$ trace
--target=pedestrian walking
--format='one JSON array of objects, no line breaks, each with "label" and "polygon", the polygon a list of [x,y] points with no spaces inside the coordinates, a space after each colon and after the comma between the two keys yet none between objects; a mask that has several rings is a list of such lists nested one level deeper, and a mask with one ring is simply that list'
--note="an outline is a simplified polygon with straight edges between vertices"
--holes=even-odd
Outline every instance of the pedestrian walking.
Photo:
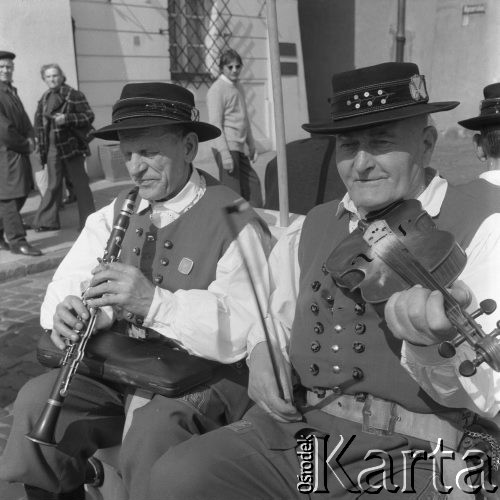
[{"label": "pedestrian walking", "polygon": [[41,164],[48,172],[48,185],[34,219],[34,229],[38,232],[60,229],[59,209],[62,201],[63,175],[69,179],[74,191],[79,211],[79,231],[83,228],[88,215],[95,211],[95,207],[88,176],[85,170],[85,157],[91,155],[86,136],[92,127],[94,115],[83,93],[74,89],[65,83],[66,77],[58,64],[48,64],[41,67],[41,76],[48,88],[39,101],[34,120]]},{"label": "pedestrian walking", "polygon": [[[256,160],[256,149],[246,105],[244,90],[239,80],[243,64],[240,56],[236,51],[229,49],[221,55],[219,66],[221,74],[208,91],[207,98],[209,121],[222,130],[222,135],[215,141],[213,151],[219,170],[219,177],[221,182],[240,194],[254,206],[259,208],[263,206],[261,187],[258,176],[251,163]],[[248,146],[248,156],[244,148]]]}]

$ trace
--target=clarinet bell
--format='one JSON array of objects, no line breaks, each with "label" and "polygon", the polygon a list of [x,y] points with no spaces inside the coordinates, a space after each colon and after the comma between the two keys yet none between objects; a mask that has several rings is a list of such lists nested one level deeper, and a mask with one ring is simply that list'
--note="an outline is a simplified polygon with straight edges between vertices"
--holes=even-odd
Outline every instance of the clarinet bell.
[{"label": "clarinet bell", "polygon": [[26,438],[36,443],[48,446],[56,446],[57,444],[55,438],[55,429],[61,408],[61,403],[50,399],[45,406],[43,411],[37,421],[34,427],[30,433],[26,434]]}]

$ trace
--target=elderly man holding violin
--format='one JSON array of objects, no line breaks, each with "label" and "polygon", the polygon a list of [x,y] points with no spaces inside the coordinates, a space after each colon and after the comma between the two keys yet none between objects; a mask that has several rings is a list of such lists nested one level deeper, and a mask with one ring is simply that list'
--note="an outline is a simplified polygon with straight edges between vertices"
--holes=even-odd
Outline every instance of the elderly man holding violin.
[{"label": "elderly man holding violin", "polygon": [[[429,102],[424,77],[414,63],[386,63],[333,75],[332,121],[303,126],[310,133],[335,135],[337,167],[348,192],[343,199],[315,207],[302,223],[292,224],[274,248],[269,261],[273,287],[268,314],[269,336],[249,336],[250,395],[257,403],[242,420],[171,448],[156,464],[151,471],[150,499],[302,499],[304,494],[337,500],[364,498],[375,491],[380,499],[419,499],[470,498],[470,480],[464,481],[463,451],[480,437],[490,446],[491,464],[498,466],[494,438],[473,430],[475,413],[490,418],[500,410],[500,401],[498,365],[496,341],[482,335],[490,332],[495,322],[481,310],[470,314],[465,311],[485,298],[500,299],[499,287],[486,274],[498,268],[500,252],[498,191],[483,181],[453,188],[429,166],[438,135],[428,115],[456,108],[458,102]],[[480,338],[488,353],[474,351],[470,344]],[[495,307],[488,301],[481,306],[489,314]],[[460,330],[469,342],[454,337]],[[475,358],[482,353],[487,362]]]}]

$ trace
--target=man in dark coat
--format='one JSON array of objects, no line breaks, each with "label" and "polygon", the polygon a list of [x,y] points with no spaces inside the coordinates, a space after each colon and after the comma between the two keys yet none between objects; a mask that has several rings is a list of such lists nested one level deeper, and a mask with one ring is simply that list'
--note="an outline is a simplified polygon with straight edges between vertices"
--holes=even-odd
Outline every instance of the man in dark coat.
[{"label": "man in dark coat", "polygon": [[[33,185],[33,180],[29,156],[34,149],[33,129],[16,89],[12,84],[15,54],[0,50],[0,250],[9,250],[13,253],[34,256],[41,256],[41,251],[29,244],[26,240],[26,234],[20,212]],[[4,232],[8,242],[4,240]]]}]

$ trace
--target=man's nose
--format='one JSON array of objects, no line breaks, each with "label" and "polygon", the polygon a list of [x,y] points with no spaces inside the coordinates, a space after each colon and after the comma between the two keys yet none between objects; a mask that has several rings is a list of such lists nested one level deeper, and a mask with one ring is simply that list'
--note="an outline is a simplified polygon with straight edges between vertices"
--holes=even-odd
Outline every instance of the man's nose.
[{"label": "man's nose", "polygon": [[144,160],[143,156],[137,153],[132,153],[129,163],[131,170],[131,174],[135,175],[139,174],[148,168],[148,165]]},{"label": "man's nose", "polygon": [[373,156],[370,153],[363,149],[360,149],[357,153],[354,160],[354,168],[358,171],[363,171],[374,167],[375,164]]}]

